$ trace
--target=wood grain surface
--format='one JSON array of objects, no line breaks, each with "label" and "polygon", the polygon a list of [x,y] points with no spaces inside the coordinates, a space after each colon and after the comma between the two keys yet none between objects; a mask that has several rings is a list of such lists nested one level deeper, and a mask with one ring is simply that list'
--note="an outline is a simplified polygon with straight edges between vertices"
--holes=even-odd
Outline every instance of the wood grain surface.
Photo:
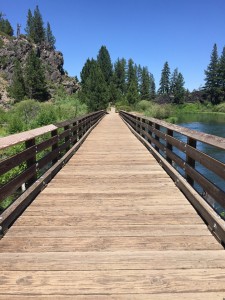
[{"label": "wood grain surface", "polygon": [[17,220],[0,242],[0,300],[37,299],[55,300],[72,299],[120,299],[191,300],[223,300],[225,296],[225,253],[223,248],[211,234],[205,224],[174,183],[143,145],[132,134],[116,113],[109,113],[92,132],[78,151]]}]

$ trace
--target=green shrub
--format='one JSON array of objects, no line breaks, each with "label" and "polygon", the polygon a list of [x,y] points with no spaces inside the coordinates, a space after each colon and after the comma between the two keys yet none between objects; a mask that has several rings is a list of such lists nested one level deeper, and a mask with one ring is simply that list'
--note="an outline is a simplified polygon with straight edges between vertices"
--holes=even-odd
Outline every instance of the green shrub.
[{"label": "green shrub", "polygon": [[220,104],[215,106],[214,109],[215,112],[218,112],[225,113],[225,102],[224,102]]},{"label": "green shrub", "polygon": [[151,109],[152,105],[153,105],[152,102],[146,100],[142,100],[136,105],[136,109],[139,111],[145,111]]},{"label": "green shrub", "polygon": [[44,126],[49,124],[54,123],[57,121],[57,117],[55,108],[53,105],[53,104],[46,103],[42,103],[41,107],[40,105],[40,109],[39,113],[36,118],[34,123],[35,125],[35,127],[39,127]]},{"label": "green shrub", "polygon": [[157,104],[152,104],[152,105],[149,109],[144,112],[145,115],[148,116],[159,119],[165,119],[170,117],[172,113],[172,108],[170,104],[165,104],[161,105]]}]

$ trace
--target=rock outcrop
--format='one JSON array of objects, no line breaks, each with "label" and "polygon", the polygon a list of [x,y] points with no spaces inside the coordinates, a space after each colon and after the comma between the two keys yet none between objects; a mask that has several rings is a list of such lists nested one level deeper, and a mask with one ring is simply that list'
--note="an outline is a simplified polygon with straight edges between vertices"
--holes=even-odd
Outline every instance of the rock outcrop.
[{"label": "rock outcrop", "polygon": [[[45,44],[41,45],[37,45],[27,40],[26,36],[21,35],[19,38],[11,37],[7,37],[0,34],[0,76],[10,84],[13,74],[14,61],[17,59],[20,61],[22,68],[25,66],[25,62],[28,54],[31,49],[34,49],[41,60],[45,70],[45,74],[47,82],[51,84],[50,93],[54,94],[54,88],[52,88],[52,82],[56,89],[59,84],[63,85],[67,93],[71,94],[77,91],[80,87],[74,78],[68,76],[64,70],[63,66],[64,62],[63,55],[60,51],[57,51]],[[6,92],[4,92],[4,86],[2,84],[2,80],[0,80],[0,86],[1,94],[4,95],[4,100],[6,100]]]}]

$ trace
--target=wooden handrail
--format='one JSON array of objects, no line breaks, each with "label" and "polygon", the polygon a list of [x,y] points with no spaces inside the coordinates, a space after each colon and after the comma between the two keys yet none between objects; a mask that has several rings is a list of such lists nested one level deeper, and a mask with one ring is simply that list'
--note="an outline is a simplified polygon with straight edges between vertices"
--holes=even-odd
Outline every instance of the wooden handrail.
[{"label": "wooden handrail", "polygon": [[[225,211],[225,189],[221,188],[200,173],[196,167],[196,162],[220,178],[224,183],[223,187],[225,187],[225,163],[210,156],[198,149],[198,142],[206,144],[219,149],[225,150],[225,138],[215,136],[199,132],[175,125],[153,118],[149,118],[123,111],[120,111],[120,116],[140,140],[149,150],[157,160],[168,173],[182,191],[192,203],[203,217],[220,240],[225,244],[225,222],[220,222],[213,217],[211,212],[207,211],[203,205],[199,203],[199,197],[211,208],[218,212],[218,205]],[[186,138],[186,142],[182,141],[175,137],[174,132],[178,133]],[[185,180],[181,183],[180,179],[181,175]],[[178,151],[183,154],[179,156]],[[200,192],[199,187],[203,190]],[[224,216],[219,215],[224,219]]]},{"label": "wooden handrail", "polygon": [[[5,209],[7,206],[7,202],[11,203],[30,187],[51,168],[75,147],[77,149],[76,145],[80,142],[85,135],[89,132],[106,113],[106,111],[102,110],[75,119],[46,126],[32,130],[0,138],[0,214],[3,209],[3,201]],[[1,225],[1,218],[0,220],[0,227]]]}]

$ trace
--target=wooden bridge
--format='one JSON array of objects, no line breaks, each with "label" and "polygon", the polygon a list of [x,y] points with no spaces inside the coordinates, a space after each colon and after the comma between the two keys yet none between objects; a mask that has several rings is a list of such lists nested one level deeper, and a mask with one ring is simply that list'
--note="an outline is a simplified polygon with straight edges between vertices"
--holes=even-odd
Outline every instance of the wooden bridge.
[{"label": "wooden bridge", "polygon": [[[195,170],[196,155],[194,155],[196,133],[184,130],[189,139],[186,147],[185,171],[188,175],[185,180],[172,166],[180,160],[174,156],[172,145],[184,146],[173,137],[173,132],[182,129],[153,119],[146,119],[123,112],[106,114],[102,111],[82,118],[0,139],[0,146],[2,158],[0,165],[0,175],[9,174],[8,180],[0,189],[0,202],[4,203],[16,190],[17,200],[2,212],[0,221],[3,237],[0,241],[0,299],[48,299],[157,299],[188,299],[221,300],[225,298],[225,252],[222,245],[224,241],[225,222],[192,187],[198,178],[191,169]],[[207,164],[224,179],[225,165],[199,154],[203,164]],[[224,140],[207,135],[197,135],[199,139],[218,146],[225,149]],[[225,206],[224,191],[214,186],[212,193],[217,202]],[[22,174],[12,177],[10,171],[20,164]],[[12,156],[6,157],[8,147],[16,151]],[[158,153],[166,146],[165,157]],[[159,130],[162,126],[167,126],[167,132]],[[164,134],[166,138],[166,143],[161,142]],[[17,154],[20,143],[24,145]],[[200,176],[202,185],[206,184]],[[44,133],[45,139],[39,139]],[[136,136],[130,131],[135,131]]]}]

